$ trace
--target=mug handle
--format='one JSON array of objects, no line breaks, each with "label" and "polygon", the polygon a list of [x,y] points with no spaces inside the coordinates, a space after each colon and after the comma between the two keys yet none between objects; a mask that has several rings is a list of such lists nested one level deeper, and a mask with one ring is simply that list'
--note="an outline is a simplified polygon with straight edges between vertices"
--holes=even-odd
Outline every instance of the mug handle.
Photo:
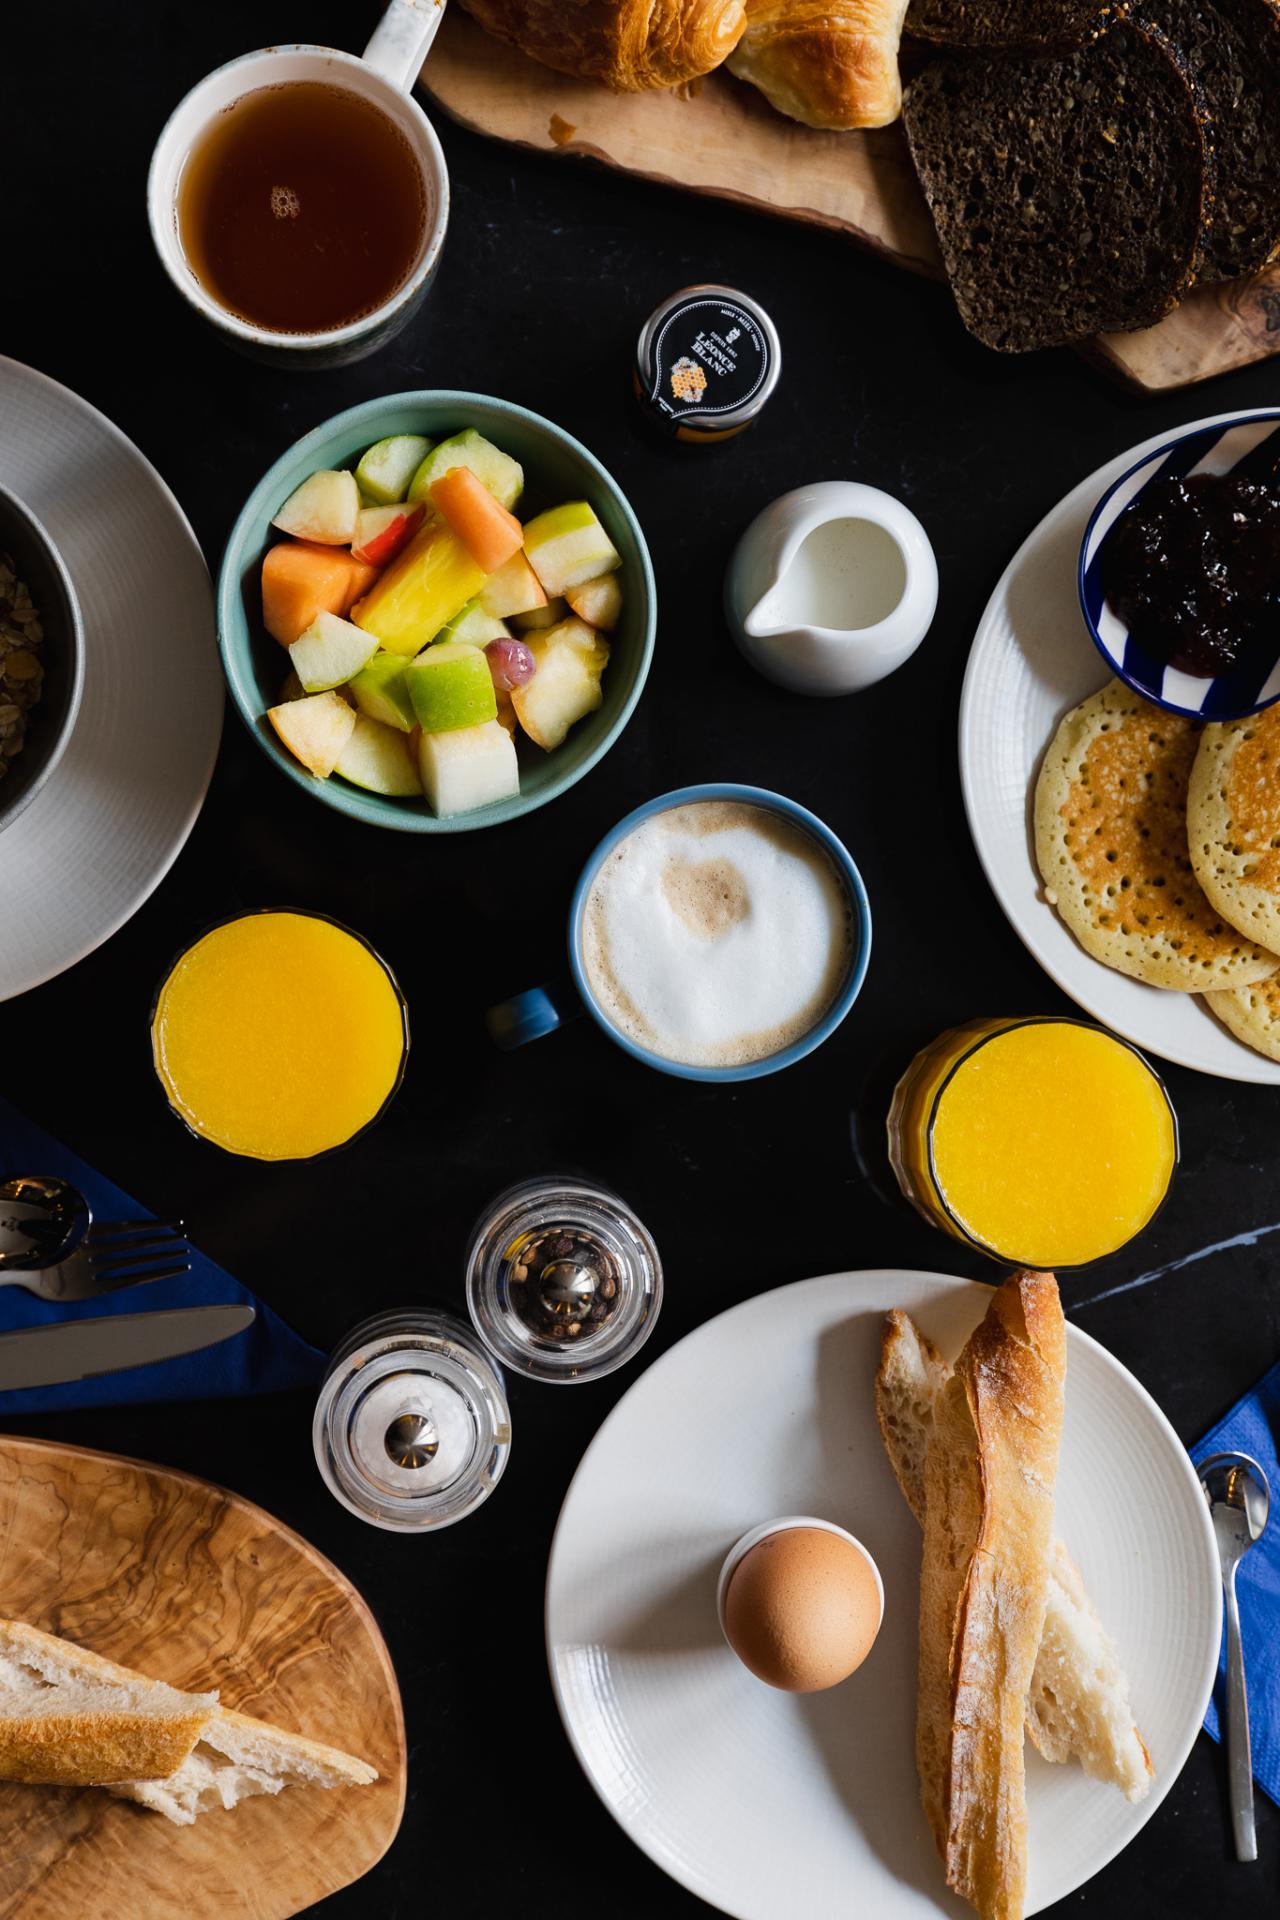
[{"label": "mug handle", "polygon": [[581,999],[568,979],[523,992],[490,1008],[485,1015],[485,1024],[491,1038],[502,1051],[510,1051],[552,1032],[580,1015],[584,1011]]},{"label": "mug handle", "polygon": [[364,61],[399,91],[411,93],[424,60],[437,32],[444,13],[445,0],[390,0],[362,56]]}]

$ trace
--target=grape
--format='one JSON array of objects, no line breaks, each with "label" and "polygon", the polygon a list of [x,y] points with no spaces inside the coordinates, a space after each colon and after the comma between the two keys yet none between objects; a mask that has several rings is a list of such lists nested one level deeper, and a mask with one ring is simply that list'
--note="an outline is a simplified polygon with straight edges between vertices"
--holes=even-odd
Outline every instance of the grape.
[{"label": "grape", "polygon": [[506,692],[524,685],[532,678],[536,668],[536,662],[530,647],[522,641],[512,638],[499,638],[487,644],[485,650],[495,691]]}]

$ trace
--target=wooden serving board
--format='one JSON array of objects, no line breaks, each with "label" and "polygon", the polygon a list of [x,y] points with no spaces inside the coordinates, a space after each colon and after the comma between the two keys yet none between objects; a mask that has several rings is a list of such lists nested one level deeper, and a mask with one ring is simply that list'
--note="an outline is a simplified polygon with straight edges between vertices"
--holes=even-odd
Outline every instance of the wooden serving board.
[{"label": "wooden serving board", "polygon": [[[808,129],[775,112],[757,91],[721,71],[673,92],[615,95],[597,83],[564,77],[490,37],[456,6],[450,7],[421,75],[422,85],[438,106],[466,128],[536,151],[587,157],[619,170],[845,232],[903,266],[939,278],[941,271],[933,229],[900,128],[838,134]],[[1159,326],[1138,333],[1098,336],[1087,353],[1139,387],[1157,391],[1197,382],[1280,351],[1280,263],[1249,281],[1196,291]]]},{"label": "wooden serving board", "polygon": [[186,1689],[219,1688],[223,1703],[356,1753],[380,1772],[373,1786],[327,1789],[298,1786],[203,1814],[186,1829],[104,1792],[0,1784],[0,1917],[10,1920],[285,1920],[364,1874],[387,1850],[399,1827],[405,1799],[406,1751],[400,1697],[387,1649],[366,1604],[342,1574],[296,1533],[235,1494],[181,1473],[111,1455],[0,1435],[0,1610]]}]

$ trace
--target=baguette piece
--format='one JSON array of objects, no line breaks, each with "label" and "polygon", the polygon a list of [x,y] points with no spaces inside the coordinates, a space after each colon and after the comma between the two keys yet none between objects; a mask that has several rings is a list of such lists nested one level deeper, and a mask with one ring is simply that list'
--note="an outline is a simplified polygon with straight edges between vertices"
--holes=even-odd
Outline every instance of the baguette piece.
[{"label": "baguette piece", "polygon": [[1025,1901],[1027,1840],[1024,1780],[1024,1729],[1030,1683],[1044,1623],[1065,1372],[1065,1329],[1055,1278],[1023,1270],[1003,1282],[937,1398],[925,1456],[925,1521],[921,1584],[917,1748],[921,1795],[951,1888],[972,1904],[983,1920],[1021,1920]]},{"label": "baguette piece", "polygon": [[208,1720],[194,1749],[168,1778],[114,1782],[109,1789],[117,1797],[129,1799],[180,1826],[192,1825],[199,1814],[217,1806],[228,1810],[251,1796],[280,1793],[286,1786],[298,1784],[330,1788],[341,1785],[368,1785],[379,1777],[375,1769],[353,1755],[230,1710],[220,1710]]},{"label": "baguette piece", "polygon": [[[1115,1786],[1135,1803],[1148,1793],[1154,1767],[1131,1713],[1128,1682],[1115,1648],[1061,1539],[1053,1540],[1045,1618],[1029,1695],[1026,1731],[1046,1761],[1065,1763],[1074,1759],[1088,1776]],[[922,1525],[924,1518],[924,1462],[934,1403],[951,1370],[908,1314],[894,1309],[887,1315],[882,1340],[882,1358],[875,1385],[876,1410],[886,1451],[907,1503]]]},{"label": "baguette piece", "polygon": [[72,1786],[171,1776],[187,1758],[217,1705],[217,1692],[183,1692],[21,1622],[0,1619],[0,1778],[13,1781]]}]

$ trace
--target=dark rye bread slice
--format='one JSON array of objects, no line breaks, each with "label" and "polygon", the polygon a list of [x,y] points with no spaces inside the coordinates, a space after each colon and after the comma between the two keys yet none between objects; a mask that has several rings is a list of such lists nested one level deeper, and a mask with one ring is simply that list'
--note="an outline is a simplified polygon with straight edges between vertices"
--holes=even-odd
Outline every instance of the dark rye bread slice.
[{"label": "dark rye bread slice", "polygon": [[1185,57],[1214,127],[1215,201],[1199,275],[1201,282],[1239,278],[1267,264],[1280,248],[1280,7],[1275,0],[1143,0],[1141,15],[1163,29]]},{"label": "dark rye bread slice", "polygon": [[1123,0],[911,0],[903,30],[910,36],[940,46],[981,49],[1062,49],[1078,46],[1096,37],[1126,9]]},{"label": "dark rye bread slice", "polygon": [[1196,273],[1211,203],[1211,160],[1199,99],[1182,58],[1154,27],[1123,21],[1085,49],[1055,57],[978,57],[935,62],[911,83],[904,100],[904,122],[914,163],[933,216],[945,268],[963,321],[975,336],[996,350],[1024,352],[1098,333],[1152,325],[1173,307]]}]

